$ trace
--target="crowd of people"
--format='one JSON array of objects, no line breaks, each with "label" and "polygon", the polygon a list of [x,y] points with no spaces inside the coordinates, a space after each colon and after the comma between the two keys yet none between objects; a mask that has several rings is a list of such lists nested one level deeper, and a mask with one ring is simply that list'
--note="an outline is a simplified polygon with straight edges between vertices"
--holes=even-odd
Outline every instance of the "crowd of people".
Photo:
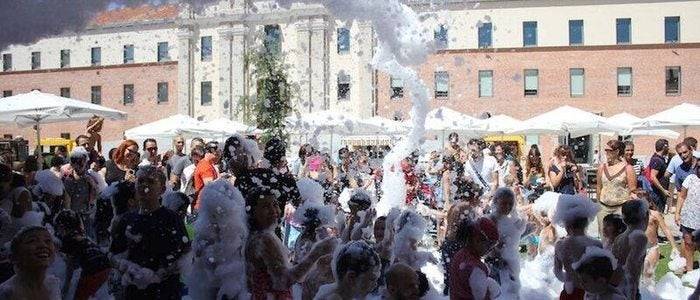
[{"label": "crowd of people", "polygon": [[[489,144],[481,139],[462,140],[452,132],[445,148],[424,154],[417,150],[397,164],[386,167],[372,150],[342,148],[335,153],[326,153],[306,143],[288,160],[288,144],[275,137],[262,144],[253,137],[234,135],[222,142],[174,137],[171,150],[161,152],[155,139],[126,140],[102,158],[99,136],[80,135],[72,152],[56,151],[50,161],[32,155],[19,165],[5,160],[0,165],[0,299],[181,299],[184,295],[194,299],[415,299],[439,297],[454,299],[526,299],[552,296],[526,285],[520,273],[534,261],[550,261],[541,281],[557,288],[560,299],[640,299],[644,282],[652,283],[659,258],[659,243],[668,242],[685,260],[681,273],[693,271],[694,254],[700,244],[700,156],[695,139],[689,137],[675,147],[675,155],[669,155],[669,141],[659,139],[648,163],[637,160],[633,143],[612,140],[604,144],[605,156],[597,167],[595,189],[588,185],[583,166],[576,163],[571,147],[557,146],[551,158],[545,159],[536,144],[521,158],[508,144]],[[399,172],[406,186],[400,190],[401,205],[380,213],[376,203],[395,196],[397,189],[382,188],[386,172]],[[672,214],[682,234],[678,247],[666,215]],[[425,270],[428,265],[440,267],[443,278],[435,282]],[[586,228],[597,218],[598,236]]]}]

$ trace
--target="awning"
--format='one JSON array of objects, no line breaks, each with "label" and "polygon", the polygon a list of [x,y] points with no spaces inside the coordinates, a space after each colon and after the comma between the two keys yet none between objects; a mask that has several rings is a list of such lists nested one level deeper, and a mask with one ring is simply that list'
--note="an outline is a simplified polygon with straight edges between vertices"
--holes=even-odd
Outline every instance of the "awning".
[{"label": "awning", "polygon": [[352,136],[346,136],[341,139],[341,143],[348,146],[385,146],[393,144],[393,140],[391,136],[383,135],[356,135]]}]

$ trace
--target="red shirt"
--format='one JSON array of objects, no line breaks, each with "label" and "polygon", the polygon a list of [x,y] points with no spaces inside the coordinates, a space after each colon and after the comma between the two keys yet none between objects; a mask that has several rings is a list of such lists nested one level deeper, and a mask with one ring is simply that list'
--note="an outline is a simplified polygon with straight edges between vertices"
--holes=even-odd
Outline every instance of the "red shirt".
[{"label": "red shirt", "polygon": [[195,171],[193,175],[196,198],[195,208],[199,208],[199,198],[200,192],[204,186],[204,178],[211,178],[214,180],[218,178],[218,174],[211,159],[204,158],[196,165]]},{"label": "red shirt", "polygon": [[[469,300],[474,299],[471,289],[470,283],[470,277],[472,273],[476,268],[480,268],[484,273],[488,275],[488,267],[482,262],[480,258],[472,254],[467,248],[463,248],[454,255],[451,261],[450,270],[450,280],[449,284],[450,298],[452,300]],[[487,291],[486,299],[490,299]]]}]

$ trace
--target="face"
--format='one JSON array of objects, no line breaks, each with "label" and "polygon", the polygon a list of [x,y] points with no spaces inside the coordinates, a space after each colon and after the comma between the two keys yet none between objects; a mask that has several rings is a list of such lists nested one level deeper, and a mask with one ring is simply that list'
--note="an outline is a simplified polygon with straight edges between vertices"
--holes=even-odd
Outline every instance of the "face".
[{"label": "face", "polygon": [[202,141],[198,140],[192,140],[191,143],[191,147],[190,147],[191,149],[199,147],[204,147],[204,143]]},{"label": "face", "polygon": [[469,144],[468,146],[469,154],[471,158],[475,159],[479,158],[483,154],[481,150],[478,145],[473,144]]},{"label": "face", "polygon": [[132,145],[126,149],[124,154],[125,162],[130,165],[137,163],[138,157],[138,150],[139,150],[137,145]]},{"label": "face", "polygon": [[457,136],[453,136],[449,141],[451,146],[455,148],[457,148],[459,145],[459,138]]},{"label": "face", "polygon": [[501,215],[505,215],[503,216],[510,214],[513,208],[514,204],[514,200],[513,198],[505,197],[506,198],[499,199],[498,202],[498,213]]},{"label": "face", "polygon": [[611,146],[607,145],[605,147],[605,154],[607,159],[609,160],[618,158],[618,151],[612,148]]},{"label": "face", "polygon": [[141,175],[143,176],[138,177],[135,185],[137,193],[139,197],[142,201],[147,201],[152,200],[159,199],[165,190],[165,186],[163,182],[160,182],[160,179],[155,176]]},{"label": "face", "polygon": [[613,239],[617,234],[616,230],[617,230],[614,225],[607,223],[604,224],[603,232],[604,236],[608,239]]},{"label": "face", "polygon": [[683,162],[688,163],[692,162],[692,157],[693,159],[692,151],[686,146],[684,145],[680,147],[679,146],[678,153]]},{"label": "face", "polygon": [[414,272],[404,272],[400,278],[404,278],[394,286],[389,286],[388,288],[395,299],[404,300],[415,300],[419,299],[419,282],[417,274]]},{"label": "face", "polygon": [[375,265],[372,269],[357,276],[351,271],[346,274],[346,279],[350,279],[354,284],[351,285],[356,292],[356,296],[364,296],[368,294],[374,290],[377,285],[377,281],[380,276],[380,265]]},{"label": "face", "polygon": [[70,160],[70,164],[72,168],[77,174],[82,175],[87,171],[87,160],[84,158],[71,158]]},{"label": "face", "polygon": [[253,217],[256,223],[259,228],[268,228],[274,225],[278,222],[280,215],[280,211],[277,202],[273,196],[266,196],[266,197],[259,199],[257,204],[254,210]]},{"label": "face", "polygon": [[145,149],[144,149],[148,155],[152,157],[156,156],[158,152],[158,148],[156,143],[154,142],[147,142],[145,145]]},{"label": "face", "polygon": [[55,254],[55,246],[50,234],[44,230],[36,230],[27,234],[21,242],[20,242],[16,256],[13,257],[13,261],[21,268],[33,269],[42,268],[47,268],[53,261]]},{"label": "face", "polygon": [[373,228],[373,233],[376,241],[379,242],[383,241],[384,237],[385,228],[386,222],[384,219],[379,219],[375,221]]},{"label": "face", "polygon": [[624,155],[626,159],[631,160],[634,155],[634,146],[632,145],[627,145],[625,148]]},{"label": "face", "polygon": [[582,273],[579,277],[580,277],[583,289],[587,292],[597,294],[605,291],[608,285],[604,278],[599,278],[595,279],[590,276]]},{"label": "face", "polygon": [[183,151],[185,143],[184,139],[180,137],[179,137],[175,139],[174,143],[175,145],[175,149],[178,153]]},{"label": "face", "polygon": [[90,146],[89,142],[87,138],[79,138],[77,141],[77,146],[84,147],[85,149],[90,150]]},{"label": "face", "polygon": [[500,146],[496,146],[494,150],[494,154],[496,157],[497,158],[501,159],[505,157],[504,154],[503,148]]}]

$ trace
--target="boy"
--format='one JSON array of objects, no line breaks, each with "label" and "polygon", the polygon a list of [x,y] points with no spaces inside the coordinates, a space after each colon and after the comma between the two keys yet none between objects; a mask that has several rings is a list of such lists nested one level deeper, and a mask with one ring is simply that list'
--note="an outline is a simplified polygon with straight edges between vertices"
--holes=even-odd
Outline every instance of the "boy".
[{"label": "boy", "polygon": [[616,281],[620,283],[619,287],[627,298],[633,300],[640,299],[639,286],[640,275],[641,275],[647,248],[647,241],[646,231],[649,220],[649,214],[647,202],[640,200],[631,200],[622,205],[623,222],[627,225],[627,230],[618,236],[612,244],[612,251],[620,264],[616,272]]},{"label": "boy", "polygon": [[11,245],[11,259],[14,265],[16,272],[14,276],[0,285],[0,299],[18,300],[31,299],[44,299],[57,300],[61,299],[60,286],[59,280],[55,277],[47,274],[47,270],[53,261],[55,256],[55,246],[50,233],[46,228],[39,226],[32,226],[24,228],[18,232],[12,240]]},{"label": "boy", "polygon": [[586,293],[586,299],[593,300],[622,300],[627,299],[610,282],[616,266],[616,260],[609,251],[594,247],[588,247],[582,259],[573,264],[573,268],[580,280],[582,286]]}]

